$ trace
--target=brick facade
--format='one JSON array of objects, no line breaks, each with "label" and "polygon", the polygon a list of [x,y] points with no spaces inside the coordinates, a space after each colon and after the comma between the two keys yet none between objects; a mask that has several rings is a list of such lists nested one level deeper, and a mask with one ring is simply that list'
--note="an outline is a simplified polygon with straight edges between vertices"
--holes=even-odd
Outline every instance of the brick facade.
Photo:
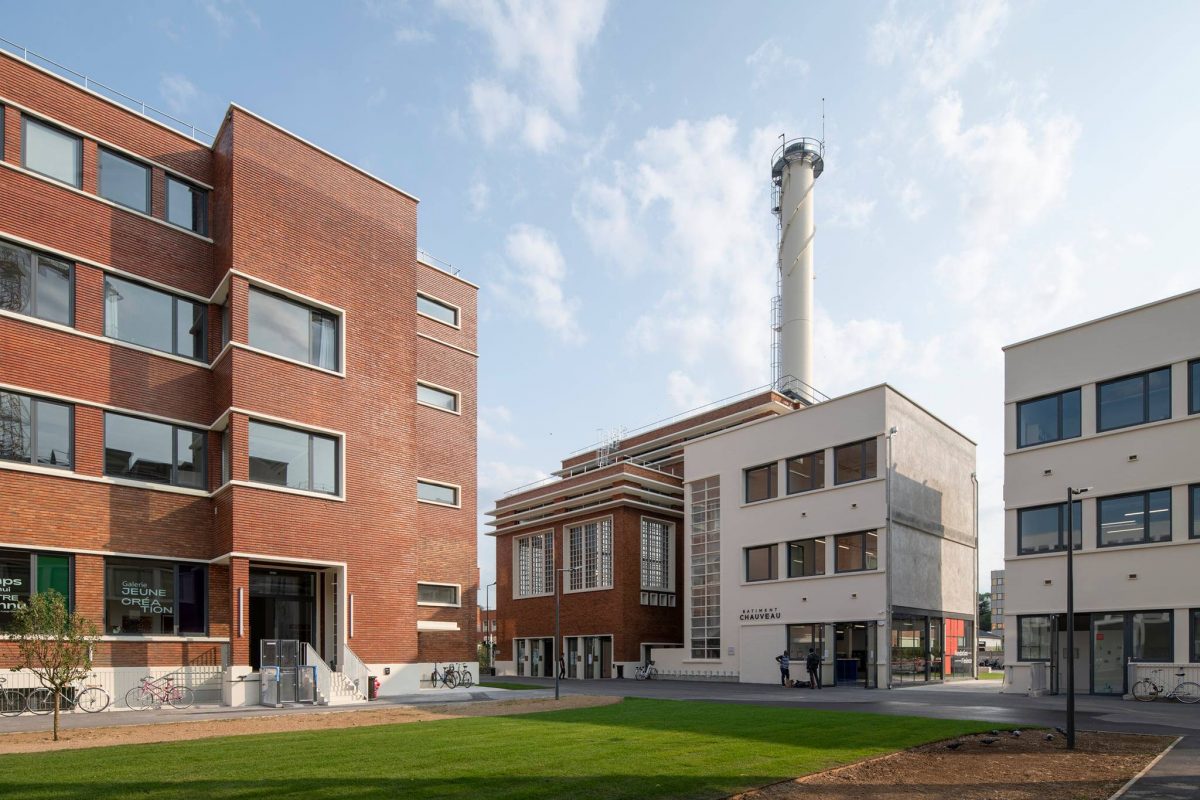
[{"label": "brick facade", "polygon": [[[66,259],[74,268],[74,318],[69,330],[11,312],[0,314],[0,386],[26,394],[50,396],[73,404],[75,467],[66,473],[0,461],[0,549],[72,552],[76,610],[104,623],[104,558],[110,554],[208,562],[208,633],[201,639],[146,642],[108,636],[97,654],[98,666],[176,664],[204,657],[201,651],[230,644],[232,665],[249,664],[249,630],[245,619],[250,569],[257,565],[318,569],[355,603],[354,619],[344,607],[319,636],[337,634],[368,665],[474,659],[476,641],[476,286],[417,260],[417,200],[234,105],[209,148],[9,56],[0,54],[0,103],[4,108],[4,147],[0,183],[0,239]],[[114,480],[104,475],[104,409],[164,418],[207,431],[208,482],[203,492]],[[209,304],[207,364],[124,345],[104,336],[104,274],[138,278]],[[250,287],[279,290],[340,313],[344,344],[340,374],[281,359],[248,347]],[[341,498],[285,491],[249,482],[248,421],[257,418],[337,436],[342,450]],[[79,191],[22,168],[21,117],[27,113],[79,134],[83,140],[83,182]],[[101,143],[153,163],[150,215],[133,212],[99,198],[96,171]],[[165,222],[166,169],[208,188],[209,236],[196,235]],[[414,398],[418,379],[452,388],[462,396],[458,415],[419,405]],[[417,476],[461,486],[458,508],[436,507],[416,500]],[[417,289],[461,307],[458,329],[416,315]],[[419,580],[459,585],[461,607],[417,606]],[[221,441],[230,436],[230,482],[222,484]],[[222,303],[230,308],[230,345],[222,347]],[[422,620],[441,629],[417,633]],[[326,660],[337,658],[323,640]]]}]

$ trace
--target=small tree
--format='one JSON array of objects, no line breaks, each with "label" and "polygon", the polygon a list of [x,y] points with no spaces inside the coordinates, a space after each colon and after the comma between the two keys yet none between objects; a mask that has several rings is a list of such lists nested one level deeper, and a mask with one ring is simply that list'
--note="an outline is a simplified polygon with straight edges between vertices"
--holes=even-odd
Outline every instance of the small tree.
[{"label": "small tree", "polygon": [[979,593],[978,606],[979,628],[982,631],[991,631],[992,627],[991,598],[991,593]]},{"label": "small tree", "polygon": [[484,641],[477,645],[477,660],[481,668],[486,668],[491,666],[490,662],[488,642]]},{"label": "small tree", "polygon": [[66,689],[87,677],[92,668],[92,649],[100,634],[94,622],[70,612],[64,597],[56,591],[49,590],[34,595],[14,613],[11,635],[17,646],[20,664],[12,670],[29,669],[36,675],[42,686],[50,690],[54,701],[53,716],[53,740],[59,740],[59,717],[61,696]]}]

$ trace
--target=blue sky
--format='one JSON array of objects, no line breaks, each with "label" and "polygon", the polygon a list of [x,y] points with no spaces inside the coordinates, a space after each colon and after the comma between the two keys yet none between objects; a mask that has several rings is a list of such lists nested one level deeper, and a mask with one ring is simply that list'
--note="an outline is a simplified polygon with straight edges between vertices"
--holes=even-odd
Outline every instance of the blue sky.
[{"label": "blue sky", "polygon": [[[779,134],[819,136],[825,97],[826,170],[816,186],[816,386],[831,396],[887,380],[980,443],[982,571],[1002,566],[1002,345],[1194,287],[1200,282],[1192,236],[1196,223],[1200,4],[1162,2],[1135,13],[1116,2],[1030,2],[817,4],[489,2],[482,0],[247,3],[240,0],[191,2],[9,4],[0,34],[213,132],[230,100],[239,103],[420,197],[419,244],[480,285],[480,510],[506,490],[543,476],[566,454],[594,442],[599,428],[634,427],[766,383],[775,228],[769,212],[769,159]],[[492,581],[494,549],[481,535],[482,584]]]}]

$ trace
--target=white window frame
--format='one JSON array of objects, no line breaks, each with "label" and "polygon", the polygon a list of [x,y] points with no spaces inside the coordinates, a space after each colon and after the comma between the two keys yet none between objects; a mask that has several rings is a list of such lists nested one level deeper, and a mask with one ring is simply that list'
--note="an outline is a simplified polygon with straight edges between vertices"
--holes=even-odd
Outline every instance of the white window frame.
[{"label": "white window frame", "polygon": [[459,391],[425,380],[417,379],[417,386],[431,389],[453,395],[455,399],[455,409],[448,409],[434,404],[423,402],[418,398],[416,401],[418,405],[434,409],[443,412],[461,416],[462,397]]},{"label": "white window frame", "polygon": [[[462,588],[461,584],[456,583],[429,581],[417,581],[418,595],[417,605],[428,607],[450,607],[459,608],[462,604]],[[448,603],[426,602],[419,599],[419,586],[451,587],[455,588],[458,602],[454,603]]]},{"label": "white window frame", "polygon": [[420,498],[418,493],[416,502],[446,508],[461,508],[462,498],[462,487],[459,485],[443,481],[434,480],[418,476],[416,480],[417,484],[425,483],[431,485],[454,489],[456,501],[454,504],[449,504]]},{"label": "white window frame", "polygon": [[[554,550],[555,546],[555,529],[551,528],[533,533],[525,534],[514,537],[512,550],[513,570],[512,591],[514,600],[551,596],[555,594],[557,586],[558,568]],[[532,592],[532,571],[533,567],[531,559],[530,594],[521,594],[521,580],[520,541],[525,540],[531,540],[535,538],[543,538],[550,543],[551,571],[548,591],[538,592]]]},{"label": "white window frame", "polygon": [[[675,565],[676,549],[674,545],[675,523],[655,517],[641,516],[639,522],[639,567],[641,572],[640,579],[642,590],[660,592],[675,592]],[[647,522],[663,525],[666,529],[666,536],[665,581],[665,585],[652,585],[647,583],[643,557],[644,544],[643,539],[645,535],[643,527]]]},{"label": "white window frame", "polygon": [[[615,521],[612,514],[563,526],[565,579],[564,580],[563,594],[610,590],[614,588],[615,563]],[[581,588],[571,588],[576,565],[573,560],[574,555],[571,543],[571,530],[577,528],[581,529],[593,524],[600,526],[604,522],[608,522],[609,566],[607,583],[602,583],[603,563],[602,529],[597,529],[596,569],[597,577],[595,586],[587,586],[585,581],[581,580]],[[586,573],[587,562],[586,545],[585,541],[584,550],[580,557],[581,572]]]},{"label": "white window frame", "polygon": [[417,315],[454,329],[461,330],[462,324],[462,308],[459,306],[425,291],[417,291],[417,296],[422,297],[429,301],[447,308],[452,309],[455,313],[455,323],[450,323],[436,317],[417,310]]}]

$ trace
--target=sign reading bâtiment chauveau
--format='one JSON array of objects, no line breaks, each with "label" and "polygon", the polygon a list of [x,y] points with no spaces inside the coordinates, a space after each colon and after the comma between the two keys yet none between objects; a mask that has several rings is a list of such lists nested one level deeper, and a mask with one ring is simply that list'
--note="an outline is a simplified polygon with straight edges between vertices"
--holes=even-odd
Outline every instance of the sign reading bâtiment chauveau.
[{"label": "sign reading b\u00e2timent chauveau", "polygon": [[760,621],[777,620],[781,618],[781,612],[777,606],[772,608],[758,608],[744,609],[740,612],[739,621]]}]

